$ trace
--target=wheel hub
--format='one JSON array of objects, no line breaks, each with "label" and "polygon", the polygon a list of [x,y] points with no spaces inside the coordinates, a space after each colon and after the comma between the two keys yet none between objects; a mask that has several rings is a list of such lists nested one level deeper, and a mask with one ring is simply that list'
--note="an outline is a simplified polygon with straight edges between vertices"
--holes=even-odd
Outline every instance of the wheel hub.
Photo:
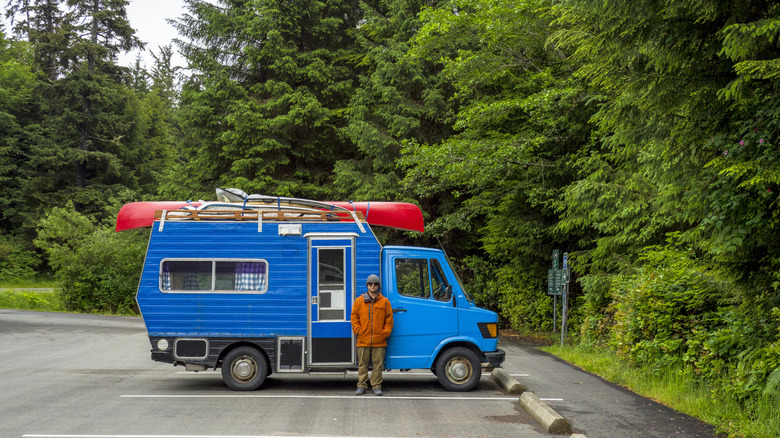
[{"label": "wheel hub", "polygon": [[257,367],[252,359],[247,357],[243,357],[235,361],[232,367],[232,373],[236,378],[237,380],[246,381],[250,380],[255,376]]},{"label": "wheel hub", "polygon": [[461,358],[451,360],[450,362],[447,371],[448,376],[450,380],[456,383],[464,381],[469,379],[471,375],[472,370],[469,362]]}]

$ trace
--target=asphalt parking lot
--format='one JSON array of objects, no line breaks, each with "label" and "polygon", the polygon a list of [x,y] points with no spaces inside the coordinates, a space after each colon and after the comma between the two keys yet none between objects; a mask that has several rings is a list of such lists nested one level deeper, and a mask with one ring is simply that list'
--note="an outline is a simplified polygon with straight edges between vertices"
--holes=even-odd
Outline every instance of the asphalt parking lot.
[{"label": "asphalt parking lot", "polygon": [[[518,396],[507,393],[485,373],[477,389],[467,393],[445,392],[430,371],[386,372],[383,396],[354,396],[355,374],[317,375],[273,374],[257,392],[234,392],[225,387],[218,372],[185,372],[183,368],[152,362],[142,319],[17,311],[0,309],[0,413],[0,437],[210,438],[303,437],[565,437],[545,432],[518,403]],[[615,386],[530,347],[506,340],[501,345],[508,354],[503,368],[568,420],[574,433],[592,437],[715,437],[711,427]]]},{"label": "asphalt parking lot", "polygon": [[517,397],[508,395],[485,374],[476,390],[466,393],[445,392],[430,372],[387,372],[382,398],[372,395],[354,396],[356,375],[295,375],[278,373],[270,376],[260,390],[249,392],[233,392],[224,385],[218,372],[185,372],[182,368],[150,361],[148,341],[142,319],[0,310],[0,403],[3,420],[0,424],[0,437],[10,437],[203,438],[305,436],[337,437],[378,436],[403,437],[549,437],[518,405]]}]

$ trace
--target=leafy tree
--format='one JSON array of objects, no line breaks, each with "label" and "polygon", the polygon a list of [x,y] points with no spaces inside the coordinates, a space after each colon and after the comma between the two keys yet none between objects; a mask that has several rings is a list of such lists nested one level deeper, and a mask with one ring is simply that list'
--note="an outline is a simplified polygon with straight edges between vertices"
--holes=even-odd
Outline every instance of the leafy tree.
[{"label": "leafy tree", "polygon": [[175,106],[178,100],[178,91],[179,71],[181,68],[173,65],[173,49],[171,45],[159,46],[159,53],[152,52],[151,55],[155,62],[151,70],[152,90],[156,90],[161,97],[168,102],[171,107]]},{"label": "leafy tree", "polygon": [[[570,75],[572,65],[561,51],[545,45],[550,32],[547,19],[539,14],[544,2],[495,0],[475,3],[449,2],[438,7],[425,9],[421,15],[423,25],[415,38],[414,56],[442,63],[445,76],[453,85],[459,107],[454,124],[456,133],[440,143],[409,142],[404,149],[403,164],[409,168],[407,184],[414,185],[417,195],[434,198],[451,195],[451,203],[438,206],[440,215],[429,228],[438,234],[456,230],[479,239],[471,248],[464,248],[459,238],[458,245],[472,267],[473,281],[487,291],[496,291],[497,298],[484,298],[497,304],[507,318],[529,327],[543,325],[550,310],[543,283],[552,247],[565,244],[567,236],[559,237],[554,232],[557,218],[555,202],[561,191],[575,177],[567,163],[590,139],[589,110],[584,101],[585,88]],[[501,287],[502,281],[511,279],[511,287]],[[517,275],[528,270],[537,275]],[[522,313],[523,319],[512,316]],[[488,255],[481,261],[483,251]]]},{"label": "leafy tree", "polygon": [[72,101],[80,101],[81,115],[72,119],[79,125],[79,134],[76,183],[79,188],[84,188],[90,173],[95,171],[89,167],[89,155],[93,155],[92,160],[105,158],[99,154],[91,154],[90,150],[104,152],[111,147],[93,146],[102,139],[93,133],[93,126],[97,121],[93,119],[93,107],[99,99],[100,92],[110,87],[106,77],[96,77],[97,73],[112,73],[115,68],[111,63],[116,57],[120,50],[127,51],[142,45],[127,21],[125,8],[128,0],[67,0],[72,12],[80,20],[70,23],[70,30],[73,35],[72,44],[65,53],[76,68],[69,79],[73,79],[75,83],[66,83],[63,90]]},{"label": "leafy tree", "polygon": [[[728,0],[682,1],[661,0],[592,2],[569,0],[554,4],[555,23],[562,27],[550,40],[572,51],[581,65],[575,73],[593,87],[599,106],[593,120],[597,127],[596,141],[573,163],[580,172],[580,179],[566,188],[561,202],[561,232],[585,231],[580,257],[587,306],[582,338],[591,342],[610,337],[623,354],[650,367],[678,364],[693,377],[704,379],[715,393],[743,402],[749,417],[757,414],[749,411],[780,364],[777,311],[780,302],[778,272],[778,131],[778,6],[771,2],[749,1],[736,5]],[[658,249],[667,238],[675,248]]]},{"label": "leafy tree", "polygon": [[141,55],[139,53],[129,70],[129,87],[135,92],[141,95],[143,95],[149,92],[149,75],[142,61]]},{"label": "leafy tree", "polygon": [[[757,277],[752,273],[762,269],[757,260],[776,252],[776,245],[768,236],[776,233],[776,214],[770,213],[776,204],[774,166],[758,172],[754,157],[766,163],[774,162],[772,117],[777,108],[770,62],[750,63],[749,58],[768,59],[777,51],[771,47],[773,39],[759,38],[771,30],[778,8],[758,0],[734,9],[728,1],[608,1],[597,4],[572,0],[561,2],[554,7],[557,23],[564,26],[551,40],[571,48],[582,65],[577,74],[590,82],[598,91],[602,103],[593,120],[599,125],[600,141],[596,148],[577,162],[584,178],[567,188],[562,208],[565,215],[561,230],[589,228],[599,231],[591,241],[594,248],[581,256],[595,272],[614,272],[629,267],[642,247],[663,242],[667,232],[684,231],[681,236],[705,256],[747,279]],[[756,93],[740,94],[750,80],[751,67],[764,72]],[[757,34],[745,31],[759,24]],[[774,265],[775,256],[764,259]]]}]

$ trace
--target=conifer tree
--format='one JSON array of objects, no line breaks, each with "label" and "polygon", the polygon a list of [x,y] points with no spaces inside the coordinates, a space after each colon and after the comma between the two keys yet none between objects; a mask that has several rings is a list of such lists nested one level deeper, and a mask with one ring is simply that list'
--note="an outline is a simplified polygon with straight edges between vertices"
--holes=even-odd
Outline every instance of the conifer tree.
[{"label": "conifer tree", "polygon": [[32,51],[29,43],[20,41],[15,42],[7,40],[0,26],[0,234],[14,234],[22,224],[21,212],[24,211],[26,201],[23,190],[29,170],[26,166],[30,155],[31,142],[37,137],[37,121],[36,117],[37,103],[34,97],[34,91],[38,84],[32,60]]},{"label": "conifer tree", "polygon": [[6,15],[14,24],[14,30],[15,34],[27,40],[33,49],[36,63],[51,81],[54,81],[63,70],[63,50],[67,45],[69,36],[67,30],[68,17],[60,7],[62,0],[9,0]]},{"label": "conifer tree", "polygon": [[402,190],[403,173],[397,162],[400,157],[403,142],[437,143],[451,134],[448,92],[441,66],[434,62],[409,56],[410,42],[421,25],[418,14],[427,1],[414,1],[380,0],[361,3],[363,17],[357,29],[357,38],[359,62],[357,87],[352,95],[347,113],[348,122],[346,133],[356,146],[359,153],[352,159],[340,161],[336,166],[336,183],[342,195],[352,199],[380,200],[403,199],[411,194]]},{"label": "conifer tree", "polygon": [[333,164],[340,158],[352,155],[353,148],[342,131],[345,124],[344,113],[353,85],[354,74],[353,35],[359,19],[357,0],[345,0],[322,2],[310,0],[272,1],[223,0],[217,5],[199,0],[187,0],[189,13],[176,21],[176,26],[183,39],[178,43],[194,74],[183,87],[182,104],[182,124],[186,136],[184,149],[189,157],[187,178],[199,182],[202,196],[212,196],[214,186],[238,186],[249,192],[324,198],[328,196]]},{"label": "conifer tree", "polygon": [[142,46],[126,17],[127,0],[12,0],[9,12],[16,20],[16,34],[30,41],[37,69],[45,73],[44,80],[34,88],[34,98],[41,102],[37,114],[38,137],[30,140],[30,152],[26,162],[27,176],[23,189],[28,193],[25,214],[32,214],[36,209],[65,204],[65,200],[72,200],[82,212],[105,218],[113,214],[111,204],[139,197],[157,181],[149,175],[161,175],[161,171],[151,172],[146,165],[159,165],[157,146],[145,138],[145,124],[141,122],[143,110],[136,94],[125,84],[129,82],[129,70],[116,64],[119,53]]}]

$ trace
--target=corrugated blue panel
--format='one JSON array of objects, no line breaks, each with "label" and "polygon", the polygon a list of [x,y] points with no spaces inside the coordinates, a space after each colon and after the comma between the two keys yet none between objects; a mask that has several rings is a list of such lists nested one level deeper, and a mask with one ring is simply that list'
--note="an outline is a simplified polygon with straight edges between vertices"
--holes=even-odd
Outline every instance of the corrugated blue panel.
[{"label": "corrugated blue panel", "polygon": [[[221,222],[167,221],[162,232],[154,225],[137,297],[149,334],[153,336],[212,336],[229,337],[306,336],[308,295],[307,284],[308,241],[302,236],[308,233],[357,233],[357,256],[356,261],[358,290],[362,293],[366,276],[379,270],[379,244],[371,232],[361,233],[354,223],[303,223],[301,236],[278,236],[278,223],[263,223],[262,232],[258,232],[258,222]],[[164,293],[160,291],[159,271],[161,260],[170,258],[239,259],[264,259],[269,263],[268,291],[262,294],[213,293]]]},{"label": "corrugated blue panel", "polygon": [[366,291],[366,280],[369,275],[375,275],[382,276],[380,269],[381,264],[380,257],[381,246],[375,238],[358,238],[356,244],[356,279],[355,296],[360,295]]}]

